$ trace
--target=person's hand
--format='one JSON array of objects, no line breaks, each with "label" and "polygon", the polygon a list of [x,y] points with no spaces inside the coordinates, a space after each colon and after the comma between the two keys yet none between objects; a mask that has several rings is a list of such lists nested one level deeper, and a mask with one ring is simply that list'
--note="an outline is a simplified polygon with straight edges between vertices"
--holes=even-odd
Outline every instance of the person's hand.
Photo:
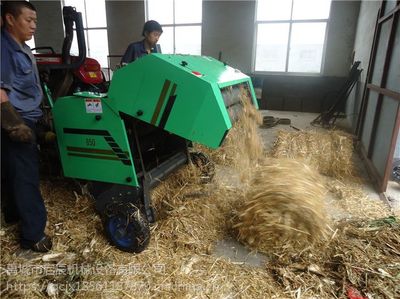
[{"label": "person's hand", "polygon": [[34,135],[32,130],[25,124],[23,120],[19,114],[8,100],[8,97],[7,100],[2,102],[0,106],[1,108],[1,127],[8,133],[11,140],[18,142],[34,142]]},{"label": "person's hand", "polygon": [[0,89],[0,103],[2,103],[8,101],[8,96],[5,90],[4,89]]},{"label": "person's hand", "polygon": [[22,142],[29,143],[33,141],[33,134],[32,130],[26,125],[24,124],[20,124],[14,127],[9,131],[9,135],[10,139],[16,142]]}]

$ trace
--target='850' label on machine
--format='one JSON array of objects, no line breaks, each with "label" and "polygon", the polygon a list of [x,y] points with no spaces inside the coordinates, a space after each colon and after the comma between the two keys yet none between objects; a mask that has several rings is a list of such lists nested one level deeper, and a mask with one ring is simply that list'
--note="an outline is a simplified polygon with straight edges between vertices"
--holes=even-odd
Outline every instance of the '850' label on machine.
[{"label": "'850' label on machine", "polygon": [[100,99],[91,99],[87,98],[89,99],[85,99],[85,103],[86,113],[101,113],[103,112],[102,108],[102,104]]}]

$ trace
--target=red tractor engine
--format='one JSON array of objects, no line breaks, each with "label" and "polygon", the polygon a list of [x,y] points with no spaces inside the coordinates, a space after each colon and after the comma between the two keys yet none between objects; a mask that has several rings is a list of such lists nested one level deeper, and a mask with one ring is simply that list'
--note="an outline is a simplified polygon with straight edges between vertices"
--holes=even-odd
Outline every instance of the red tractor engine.
[{"label": "red tractor engine", "polygon": [[[81,14],[72,7],[64,7],[63,11],[65,30],[65,35],[62,47],[62,53],[56,53],[52,47],[38,47],[31,50],[38,52],[35,56],[42,81],[44,81],[52,93],[55,100],[59,97],[64,96],[71,95],[76,92],[85,91],[103,93],[107,92],[108,85],[102,72],[99,62],[95,59],[86,57],[86,45]],[[70,51],[74,34],[73,26],[75,23],[76,33],[79,55],[75,56],[71,55]]]},{"label": "red tractor engine", "polygon": [[[81,82],[85,84],[100,84],[104,82],[104,77],[102,72],[101,67],[97,60],[90,58],[85,58],[84,62],[76,69],[72,70],[75,77]],[[61,54],[56,54],[50,53],[48,54],[34,54],[39,68],[45,67],[47,65],[62,65],[62,59]],[[78,57],[71,57],[72,62],[76,61]]]}]

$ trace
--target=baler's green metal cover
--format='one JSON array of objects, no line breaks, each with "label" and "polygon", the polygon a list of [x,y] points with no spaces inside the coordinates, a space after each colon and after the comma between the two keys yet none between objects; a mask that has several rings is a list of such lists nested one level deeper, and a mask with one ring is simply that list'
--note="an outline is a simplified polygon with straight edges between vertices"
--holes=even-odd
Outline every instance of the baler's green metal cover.
[{"label": "baler's green metal cover", "polygon": [[180,55],[153,54],[145,56],[130,64],[114,72],[108,95],[110,104],[114,109],[127,114],[189,140],[200,143],[213,148],[220,146],[227,132],[233,125],[228,111],[235,101],[224,101],[221,90],[230,86],[247,85],[252,97],[254,105],[258,108],[251,82],[249,77],[237,70],[213,58],[204,56]]},{"label": "baler's green metal cover", "polygon": [[68,177],[74,178],[135,186],[139,185],[126,131],[123,121],[118,113],[111,109],[107,99],[86,93],[81,93],[76,96],[64,97],[57,99],[52,110],[64,175]]}]

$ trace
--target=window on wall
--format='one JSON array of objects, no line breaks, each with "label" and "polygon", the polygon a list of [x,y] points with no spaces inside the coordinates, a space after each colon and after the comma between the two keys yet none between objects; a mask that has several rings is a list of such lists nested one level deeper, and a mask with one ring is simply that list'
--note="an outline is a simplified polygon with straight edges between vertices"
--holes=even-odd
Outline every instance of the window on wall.
[{"label": "window on wall", "polygon": [[31,49],[34,48],[35,48],[35,42],[34,35],[31,39],[25,42]]},{"label": "window on wall", "polygon": [[[63,0],[63,5],[75,7],[77,11],[82,13],[82,18],[85,35],[87,56],[96,59],[102,67],[106,67],[108,65],[107,58],[109,51],[108,46],[107,27],[105,3],[105,0]],[[76,34],[75,33],[71,49],[71,54],[78,55],[78,46],[76,38]]]},{"label": "window on wall", "polygon": [[260,72],[315,73],[320,73],[322,66],[324,50],[326,30],[329,17],[331,0],[257,0],[255,29],[256,33],[256,43],[254,61],[254,70]]},{"label": "window on wall", "polygon": [[202,15],[202,0],[146,0],[146,14],[147,20],[155,20],[161,24],[163,28],[163,33],[160,38],[159,43],[161,47],[162,53],[173,53],[199,55],[201,54],[201,37]]}]

